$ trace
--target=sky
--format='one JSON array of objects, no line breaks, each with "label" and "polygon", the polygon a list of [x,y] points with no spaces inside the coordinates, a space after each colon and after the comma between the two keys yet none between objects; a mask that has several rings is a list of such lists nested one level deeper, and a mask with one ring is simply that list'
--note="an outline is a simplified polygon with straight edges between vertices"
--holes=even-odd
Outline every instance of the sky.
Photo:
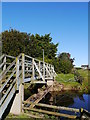
[{"label": "sky", "polygon": [[59,43],[58,50],[57,54],[64,52],[68,52],[70,53],[72,58],[75,58],[75,62],[73,63],[77,66],[81,66],[83,64],[88,64],[88,3],[86,2],[41,2],[15,2],[11,3],[5,2],[7,3],[2,3],[2,31],[11,29],[10,28],[10,27],[19,31],[34,34],[39,33],[37,34],[44,35],[50,33],[51,33],[51,35],[53,43]]}]

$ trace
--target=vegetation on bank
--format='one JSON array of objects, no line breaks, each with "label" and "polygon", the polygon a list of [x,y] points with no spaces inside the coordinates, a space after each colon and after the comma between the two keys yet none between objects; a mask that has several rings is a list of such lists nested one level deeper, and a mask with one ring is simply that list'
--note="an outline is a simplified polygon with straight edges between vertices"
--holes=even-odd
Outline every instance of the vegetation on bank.
[{"label": "vegetation on bank", "polygon": [[23,114],[17,115],[16,115],[9,113],[7,117],[6,116],[5,120],[14,119],[18,119],[22,120],[20,119],[31,120],[56,120],[54,119],[58,120],[58,118],[52,115],[53,116],[50,116],[46,114],[45,114],[43,118],[33,118],[28,115],[21,113]]},{"label": "vegetation on bank", "polygon": [[64,74],[62,73],[57,75],[56,77],[56,81],[57,81],[62,84],[63,84],[65,88],[67,88],[75,90],[80,90],[78,91],[87,93],[89,89],[88,82],[88,76],[90,73],[90,71],[81,69],[82,70],[78,70],[78,71],[83,78],[82,84],[81,84],[75,80],[74,74],[73,73],[71,74],[72,73],[68,74]]}]

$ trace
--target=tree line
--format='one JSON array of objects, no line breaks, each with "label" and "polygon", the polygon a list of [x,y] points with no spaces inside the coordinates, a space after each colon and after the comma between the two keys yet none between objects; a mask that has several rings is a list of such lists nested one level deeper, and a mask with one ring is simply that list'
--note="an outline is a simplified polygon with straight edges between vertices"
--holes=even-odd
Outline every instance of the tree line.
[{"label": "tree line", "polygon": [[47,62],[53,64],[55,67],[55,71],[58,73],[64,73],[66,74],[71,72],[72,71],[74,59],[73,58],[72,59],[70,54],[65,52],[60,54],[57,57],[57,50],[58,50],[57,48],[59,44],[58,43],[56,44],[53,43],[50,34],[41,35],[37,34],[34,35],[34,34],[22,32],[19,31],[14,29],[9,29],[11,30],[6,30],[3,32],[2,33],[2,53],[9,54],[7,55],[17,56],[21,53],[25,53],[25,54],[33,57],[42,60],[43,52],[43,48],[44,50],[45,62]]}]

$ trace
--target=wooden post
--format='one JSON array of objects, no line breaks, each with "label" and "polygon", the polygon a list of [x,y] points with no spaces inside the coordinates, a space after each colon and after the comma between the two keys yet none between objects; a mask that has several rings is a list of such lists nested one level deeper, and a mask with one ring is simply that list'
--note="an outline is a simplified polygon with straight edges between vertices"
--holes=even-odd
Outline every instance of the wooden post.
[{"label": "wooden post", "polygon": [[6,70],[6,54],[3,61],[4,64],[3,71]]},{"label": "wooden post", "polygon": [[32,58],[32,80],[34,80],[35,73],[34,68],[34,58]]},{"label": "wooden post", "polygon": [[24,53],[22,53],[22,83],[24,83],[25,73],[25,68],[24,64],[25,58]]},{"label": "wooden post", "polygon": [[22,55],[22,78],[21,91],[21,112],[24,112],[22,108],[23,108],[23,104],[22,103],[24,100],[24,84],[25,72],[25,68],[24,64],[25,60],[25,56],[23,52]]},{"label": "wooden post", "polygon": [[53,77],[53,66],[51,64],[51,73]]},{"label": "wooden post", "polygon": [[54,67],[55,66],[52,66],[53,72],[53,81],[55,78]]},{"label": "wooden post", "polygon": [[19,76],[19,60],[17,56],[16,58],[16,78],[17,86],[17,90],[19,90],[19,83],[20,85]]},{"label": "wooden post", "polygon": [[43,60],[43,76],[45,82],[45,64]]},{"label": "wooden post", "polygon": [[[46,70],[46,73],[47,79],[49,75],[47,71]],[[48,62],[46,65],[46,66],[48,70]]]},{"label": "wooden post", "polygon": [[[39,72],[41,68],[40,64],[40,60],[39,62]],[[39,80],[40,78],[40,73],[39,75]]]}]

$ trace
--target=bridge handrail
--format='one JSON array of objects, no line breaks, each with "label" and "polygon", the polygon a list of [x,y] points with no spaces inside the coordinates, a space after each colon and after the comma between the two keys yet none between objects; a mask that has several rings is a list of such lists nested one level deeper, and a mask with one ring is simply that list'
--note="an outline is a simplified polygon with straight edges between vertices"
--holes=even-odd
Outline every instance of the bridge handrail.
[{"label": "bridge handrail", "polygon": [[[39,62],[39,60],[42,64],[43,62],[43,61],[35,58],[34,59],[35,60]],[[26,55],[25,56],[25,57],[33,59],[34,58],[30,56]],[[43,63],[45,64],[52,65],[53,67],[53,65],[46,62]]]},{"label": "bridge handrail", "polygon": [[0,55],[0,60],[2,60],[5,55],[4,53],[1,57]]},{"label": "bridge handrail", "polygon": [[2,91],[9,81],[10,79],[16,71],[14,66],[13,71],[12,73],[11,73],[9,77],[6,81],[2,86],[0,89],[0,93]]},{"label": "bridge handrail", "polygon": [[0,74],[0,82],[2,79],[10,69],[14,64],[15,66],[15,61],[16,63],[15,59],[10,65],[11,66],[7,66],[9,67],[4,71],[3,70]]},{"label": "bridge handrail", "polygon": [[6,57],[10,58],[15,59],[16,57],[8,55],[5,54]]},{"label": "bridge handrail", "polygon": [[0,103],[0,107],[2,103],[3,102],[10,91],[16,81],[16,77],[13,82],[10,86],[6,92],[6,94],[1,98]]},{"label": "bridge handrail", "polygon": [[[0,75],[0,82],[1,80],[9,70],[14,64],[15,66],[16,59],[15,58],[17,57],[15,57],[7,55],[5,56],[7,56],[15,59],[11,64],[10,64],[6,70],[1,72]],[[17,58],[20,59],[18,58],[20,58],[22,54],[19,54]],[[5,55],[5,54],[4,53],[4,55]]]},{"label": "bridge handrail", "polygon": [[0,70],[2,67],[5,63],[4,62],[0,64]]}]

